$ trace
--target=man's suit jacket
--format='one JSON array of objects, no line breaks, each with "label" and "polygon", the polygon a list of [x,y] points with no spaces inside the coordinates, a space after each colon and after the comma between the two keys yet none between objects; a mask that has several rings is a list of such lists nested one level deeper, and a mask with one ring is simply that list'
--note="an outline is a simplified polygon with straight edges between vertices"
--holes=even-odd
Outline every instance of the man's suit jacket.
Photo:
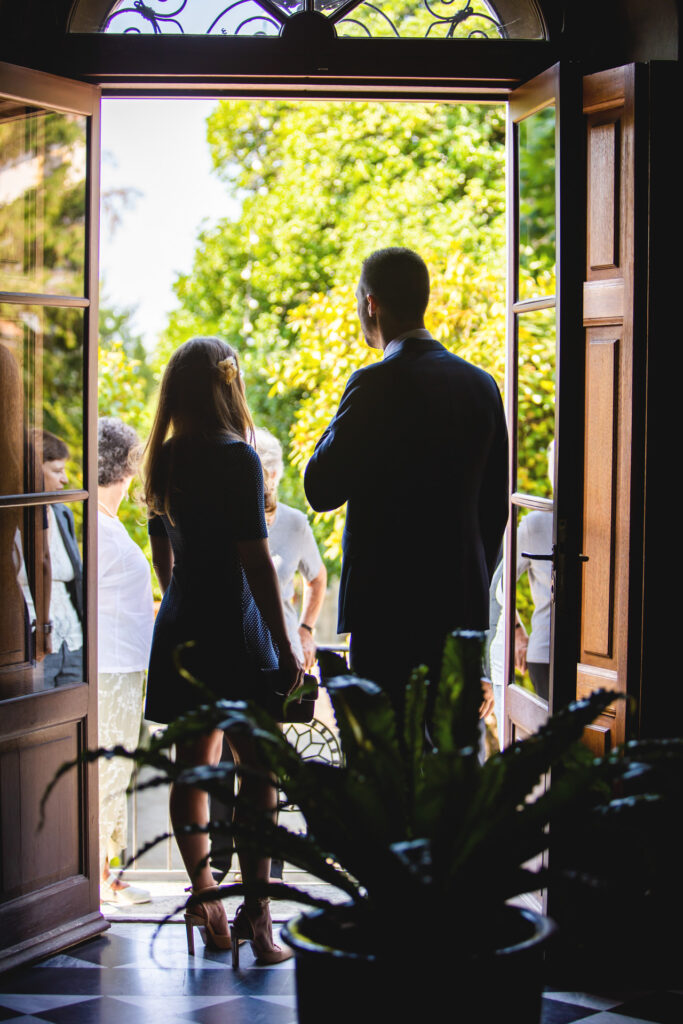
[{"label": "man's suit jacket", "polygon": [[438,634],[456,628],[488,628],[489,584],[496,563],[508,513],[507,431],[499,389],[491,376],[449,352],[437,341],[407,338],[385,359],[355,372],[349,380],[336,415],[320,439],[305,471],[304,484],[309,503],[318,511],[334,509],[347,502],[338,621],[339,632],[410,625],[411,632]]},{"label": "man's suit jacket", "polygon": [[84,610],[83,603],[83,567],[76,537],[74,518],[71,509],[60,502],[52,506],[56,521],[67,553],[71,562],[74,572],[74,578],[66,584],[67,591],[82,623]]}]

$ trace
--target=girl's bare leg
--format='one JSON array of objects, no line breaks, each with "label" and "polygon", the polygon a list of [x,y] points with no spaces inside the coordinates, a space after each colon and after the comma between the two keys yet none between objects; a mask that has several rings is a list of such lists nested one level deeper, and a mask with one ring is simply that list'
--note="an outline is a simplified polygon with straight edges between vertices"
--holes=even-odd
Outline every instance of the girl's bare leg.
[{"label": "girl's bare leg", "polygon": [[[194,891],[216,887],[209,863],[210,846],[208,833],[190,834],[182,832],[183,827],[192,824],[207,825],[209,821],[208,793],[195,787],[173,783],[170,792],[170,814],[177,844]],[[220,761],[223,738],[222,730],[214,730],[209,734],[198,738],[191,743],[177,747],[177,760],[186,766],[215,765]],[[228,928],[226,915],[221,903],[215,901],[204,904],[216,934],[227,934]]]},{"label": "girl's bare leg", "polygon": [[[292,950],[283,949],[273,942],[272,924],[268,898],[247,895],[243,905],[238,909],[233,925],[233,964],[237,966],[239,959],[239,940],[248,939],[258,960],[268,963],[278,963],[292,956]],[[250,811],[276,817],[278,796],[276,780],[265,772],[263,777],[247,775],[241,777],[239,795],[236,811],[238,822],[242,807],[249,806]],[[270,881],[271,857],[256,854],[253,850],[241,848],[238,841],[237,850],[244,884]],[[236,762],[257,769],[264,766],[254,745],[246,736],[233,736],[228,733],[227,737]]]},{"label": "girl's bare leg", "polygon": [[[275,820],[278,797],[275,780],[269,777],[263,779],[249,775],[241,778],[236,815],[239,815],[239,803],[248,804],[253,811],[266,813],[270,812]],[[255,882],[268,882],[270,878],[271,859],[240,848],[238,843],[237,849],[243,881],[245,885]],[[236,763],[256,768],[261,767],[263,763],[253,742],[248,737],[227,734],[228,742],[232,750]]]}]

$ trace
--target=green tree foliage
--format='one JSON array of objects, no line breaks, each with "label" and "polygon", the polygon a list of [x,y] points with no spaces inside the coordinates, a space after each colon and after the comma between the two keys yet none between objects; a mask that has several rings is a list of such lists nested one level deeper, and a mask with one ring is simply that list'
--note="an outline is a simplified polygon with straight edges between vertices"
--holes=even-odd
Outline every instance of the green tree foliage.
[{"label": "green tree foliage", "polygon": [[[218,105],[207,126],[214,166],[236,199],[236,213],[201,233],[192,272],[176,282],[180,308],[173,314],[159,360],[164,362],[172,348],[195,333],[218,333],[242,353],[249,399],[257,420],[287,442],[296,421],[309,415],[311,400],[318,404],[315,428],[329,420],[346,377],[368,357],[353,316],[353,293],[361,260],[373,249],[389,244],[405,244],[426,253],[434,272],[461,261],[460,278],[490,276],[490,296],[479,295],[480,306],[499,305],[503,295],[504,121],[502,108],[439,104],[226,102]],[[298,471],[290,471],[283,483],[283,497],[303,507]],[[320,363],[321,374],[314,380],[309,364],[339,335],[334,354]],[[273,381],[292,357],[301,361],[301,376],[291,372],[279,382]],[[300,425],[292,454],[303,452]],[[316,340],[302,324],[308,318],[317,331]]]},{"label": "green tree foliage", "polygon": [[421,0],[384,0],[381,7],[374,4],[362,4],[350,12],[337,26],[339,36],[368,37],[408,37],[459,38],[471,36],[497,38],[500,33],[491,17],[491,8],[482,0],[470,0],[461,13],[467,12],[465,17],[458,21],[453,20],[455,12],[449,0],[431,0],[429,6]]},{"label": "green tree foliage", "polygon": [[[146,439],[151,423],[151,399],[155,384],[153,372],[147,360],[141,337],[134,332],[131,325],[132,310],[115,308],[105,305],[100,307],[100,338],[98,380],[98,412],[100,416],[118,417],[136,430],[142,442]],[[139,485],[134,481],[129,495],[124,498],[119,509],[119,517],[134,540],[149,557],[146,512],[141,502]]]},{"label": "green tree foliage", "polygon": [[[504,375],[505,228],[504,109],[497,106],[452,104],[243,102],[221,102],[207,121],[214,168],[235,199],[235,213],[201,232],[191,273],[177,279],[178,306],[157,356],[160,366],[178,344],[195,334],[219,333],[241,352],[250,404],[258,422],[272,430],[285,443],[290,464],[282,486],[282,498],[305,509],[300,480],[303,465],[335,409],[351,371],[377,357],[365,347],[357,322],[354,291],[362,258],[384,245],[407,245],[421,252],[431,268],[432,290],[428,326],[446,346],[492,372],[502,387]],[[519,484],[547,494],[545,448],[552,435],[554,338],[539,317],[524,326],[526,338],[519,398],[525,456]],[[554,226],[547,182],[552,159],[552,124],[545,114],[536,127],[524,165],[526,177],[543,178],[541,222],[524,255],[523,275],[531,290],[552,285]],[[338,566],[341,513],[318,517],[315,527],[332,569]]]}]

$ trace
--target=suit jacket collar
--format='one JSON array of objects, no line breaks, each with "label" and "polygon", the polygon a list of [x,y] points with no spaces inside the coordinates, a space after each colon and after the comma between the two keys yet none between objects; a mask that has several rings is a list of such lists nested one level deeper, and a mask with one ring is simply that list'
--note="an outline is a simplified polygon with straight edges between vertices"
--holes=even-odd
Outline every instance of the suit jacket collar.
[{"label": "suit jacket collar", "polygon": [[391,341],[392,349],[390,353],[384,356],[383,361],[394,359],[410,352],[419,351],[433,351],[442,347],[440,343],[431,337],[426,338],[409,336],[397,341]]}]

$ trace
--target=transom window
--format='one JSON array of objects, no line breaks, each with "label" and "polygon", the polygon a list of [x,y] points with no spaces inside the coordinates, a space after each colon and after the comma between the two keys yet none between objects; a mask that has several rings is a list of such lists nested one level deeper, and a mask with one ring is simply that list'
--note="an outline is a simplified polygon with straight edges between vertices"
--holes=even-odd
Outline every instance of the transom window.
[{"label": "transom window", "polygon": [[338,37],[357,37],[506,39],[511,38],[542,39],[546,35],[544,26],[531,0],[501,0],[497,3],[480,0],[119,0],[113,5],[102,0],[82,0],[75,8],[70,31],[102,32],[114,34],[264,36],[279,36],[290,18],[305,13],[325,16]]}]

